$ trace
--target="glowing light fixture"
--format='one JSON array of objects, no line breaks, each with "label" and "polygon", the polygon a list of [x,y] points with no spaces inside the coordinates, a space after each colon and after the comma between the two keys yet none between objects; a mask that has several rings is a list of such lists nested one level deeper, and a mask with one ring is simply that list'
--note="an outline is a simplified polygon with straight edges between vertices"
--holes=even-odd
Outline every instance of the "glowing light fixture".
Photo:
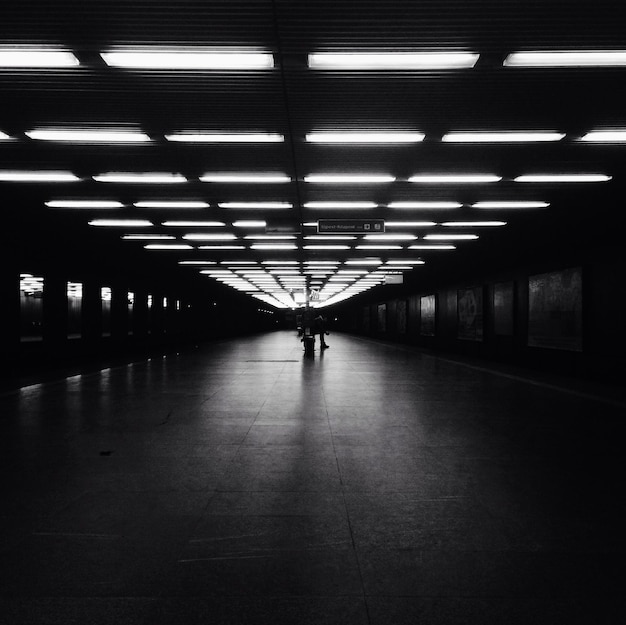
[{"label": "glowing light fixture", "polygon": [[302,205],[306,208],[317,209],[368,209],[375,208],[378,206],[376,202],[362,201],[315,201],[311,202],[307,202]]},{"label": "glowing light fixture", "polygon": [[103,227],[148,227],[153,225],[151,221],[139,219],[134,220],[132,219],[96,219],[88,222],[89,225]]},{"label": "glowing light fixture", "polygon": [[346,245],[304,245],[304,249],[309,250],[345,250],[350,249],[350,246]]},{"label": "glowing light fixture", "polygon": [[175,240],[176,237],[171,235],[155,234],[130,234],[124,235],[121,238],[125,240]]},{"label": "glowing light fixture", "polygon": [[167,201],[139,201],[134,203],[133,205],[138,208],[144,208],[167,209],[173,208],[192,209],[209,208],[209,203],[202,201]]},{"label": "glowing light fixture", "polygon": [[274,67],[274,60],[272,55],[268,53],[252,52],[232,52],[173,50],[119,50],[100,54],[107,65],[114,67],[141,69],[172,70],[249,70],[270,69]]},{"label": "glowing light fixture", "polygon": [[132,143],[151,142],[150,137],[144,133],[135,131],[115,131],[80,129],[40,129],[26,132],[25,135],[34,140],[66,142],[83,143]]},{"label": "glowing light fixture", "polygon": [[556,51],[552,52],[536,51],[523,51],[509,54],[502,65],[510,67],[534,67],[538,68],[553,67],[592,67],[603,66],[607,67],[626,66],[626,51]]},{"label": "glowing light fixture", "polygon": [[398,245],[359,245],[355,248],[358,250],[397,250],[402,249],[402,246]]},{"label": "glowing light fixture", "polygon": [[437,244],[430,245],[417,244],[413,245],[410,245],[408,249],[417,250],[452,250],[457,248],[453,245],[435,245]]},{"label": "glowing light fixture", "polygon": [[177,133],[165,135],[166,140],[174,142],[189,142],[212,143],[269,143],[284,142],[284,136],[280,134],[266,133]]},{"label": "glowing light fixture", "polygon": [[148,244],[144,246],[145,249],[154,250],[190,250],[194,248],[189,245],[181,244]]},{"label": "glowing light fixture", "polygon": [[83,209],[112,209],[123,208],[124,204],[118,201],[100,200],[53,200],[45,202],[45,205],[50,208],[60,208]]},{"label": "glowing light fixture", "polygon": [[529,209],[546,208],[550,205],[548,202],[538,201],[486,201],[482,202],[479,202],[472,204],[472,208],[483,209]]},{"label": "glowing light fixture", "polygon": [[70,172],[60,171],[6,171],[0,171],[0,182],[72,182],[77,181],[80,179]]},{"label": "glowing light fixture", "polygon": [[499,132],[485,131],[483,132],[454,132],[448,133],[442,137],[442,142],[474,143],[523,142],[552,142],[561,140],[565,137],[564,133],[534,131],[507,131]]},{"label": "glowing light fixture", "polygon": [[73,67],[78,66],[80,63],[74,54],[68,51],[59,50],[7,48],[0,48],[0,67],[7,68],[50,68]]},{"label": "glowing light fixture", "polygon": [[611,180],[611,176],[603,174],[586,174],[580,173],[578,174],[544,174],[522,175],[515,178],[514,181],[528,183],[532,182],[539,183],[566,183],[570,182],[574,183],[585,182],[605,182]]},{"label": "glowing light fixture", "polygon": [[502,178],[499,176],[491,174],[465,174],[461,175],[457,174],[426,174],[422,175],[414,175],[407,180],[412,183],[439,184],[464,184],[487,183],[499,182]]},{"label": "glowing light fixture", "polygon": [[508,222],[500,221],[453,221],[449,222],[445,222],[441,223],[442,226],[451,227],[470,227],[474,226],[481,227],[491,227],[504,226]]},{"label": "glowing light fixture", "polygon": [[200,177],[200,181],[204,182],[221,183],[286,183],[291,182],[291,178],[285,174],[275,173],[206,173]]},{"label": "glowing light fixture", "polygon": [[232,223],[233,227],[250,228],[265,227],[267,222],[259,220],[237,220]]},{"label": "glowing light fixture", "polygon": [[183,261],[178,261],[178,264],[183,265],[212,265],[216,264],[216,261],[202,260],[181,260]]},{"label": "glowing light fixture", "polygon": [[594,131],[587,133],[580,138],[580,141],[587,142],[612,143],[626,143],[626,130],[605,130],[603,131]]},{"label": "glowing light fixture", "polygon": [[294,206],[288,202],[224,202],[222,203],[218,203],[218,206],[223,209],[290,209]]},{"label": "glowing light fixture", "polygon": [[178,220],[174,221],[168,221],[162,222],[162,225],[168,227],[220,227],[225,226],[225,222],[215,221],[189,221]]},{"label": "glowing light fixture", "polygon": [[395,202],[391,202],[388,206],[389,208],[400,209],[453,209],[462,207],[463,206],[460,202],[446,201],[399,201]]},{"label": "glowing light fixture", "polygon": [[174,184],[187,182],[186,178],[180,174],[166,173],[137,173],[112,172],[93,176],[93,179],[98,182],[113,183],[127,183],[150,184]]},{"label": "glowing light fixture", "polygon": [[432,227],[436,225],[436,222],[428,221],[391,221],[385,220],[385,227]]},{"label": "glowing light fixture", "polygon": [[424,138],[424,134],[420,132],[397,132],[391,131],[387,132],[371,131],[325,131],[306,134],[305,138],[307,142],[316,143],[341,144],[364,144],[381,143],[385,144],[414,143],[421,142]]},{"label": "glowing light fixture", "polygon": [[244,250],[246,246],[238,245],[202,245],[197,249],[206,250]]},{"label": "glowing light fixture", "polygon": [[369,174],[316,174],[304,176],[304,181],[308,183],[337,184],[366,184],[387,183],[395,181],[395,177],[389,175]]},{"label": "glowing light fixture", "polygon": [[374,52],[334,53],[329,52],[308,54],[308,65],[311,69],[324,70],[425,70],[473,68],[479,58],[479,54],[464,52]]},{"label": "glowing light fixture", "polygon": [[293,244],[252,244],[250,249],[261,250],[293,250],[297,249],[297,246]]},{"label": "glowing light fixture", "polygon": [[413,240],[417,239],[417,236],[409,234],[369,234],[362,237],[366,240],[378,241],[397,240]]},{"label": "glowing light fixture", "polygon": [[186,240],[207,241],[230,240],[234,240],[237,238],[234,234],[228,233],[193,233],[189,234],[185,234],[182,238]]},{"label": "glowing light fixture", "polygon": [[429,234],[424,236],[424,239],[429,240],[471,240],[478,239],[478,235],[472,234]]},{"label": "glowing light fixture", "polygon": [[0,140],[7,140],[11,139],[11,137],[5,133],[0,131]]}]

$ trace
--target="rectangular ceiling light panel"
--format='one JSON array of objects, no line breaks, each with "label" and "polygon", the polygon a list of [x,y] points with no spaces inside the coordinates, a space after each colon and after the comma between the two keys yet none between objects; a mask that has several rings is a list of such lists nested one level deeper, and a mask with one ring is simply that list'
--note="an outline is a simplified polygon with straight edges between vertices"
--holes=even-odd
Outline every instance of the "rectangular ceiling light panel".
[{"label": "rectangular ceiling light panel", "polygon": [[497,132],[487,131],[482,132],[454,132],[448,133],[442,137],[442,142],[471,143],[530,142],[552,142],[561,140],[565,137],[565,133],[531,131],[529,132],[515,131]]},{"label": "rectangular ceiling light panel", "polygon": [[137,173],[111,172],[94,176],[93,179],[98,182],[113,183],[159,184],[175,184],[188,182],[186,178],[180,174],[166,173]]},{"label": "rectangular ceiling light panel", "polygon": [[538,201],[486,201],[482,202],[479,202],[472,204],[472,208],[483,209],[531,209],[546,208],[550,205],[548,202]]},{"label": "rectangular ceiling light panel", "polygon": [[395,177],[389,175],[379,174],[359,174],[355,175],[349,174],[316,174],[304,176],[304,181],[308,183],[337,184],[364,184],[387,183],[395,181]]},{"label": "rectangular ceiling light panel", "polygon": [[0,171],[0,182],[72,182],[77,181],[80,179],[71,172],[59,171]]},{"label": "rectangular ceiling light panel", "polygon": [[52,200],[45,202],[45,205],[50,208],[88,209],[112,209],[123,208],[124,204],[118,201],[100,200]]},{"label": "rectangular ceiling light panel", "polygon": [[350,52],[332,53],[314,53],[308,55],[308,65],[311,69],[328,70],[428,70],[473,68],[479,58],[479,54],[464,52]]},{"label": "rectangular ceiling light panel", "polygon": [[294,206],[288,202],[223,202],[218,204],[219,208],[226,209],[290,209]]},{"label": "rectangular ceiling light panel", "polygon": [[422,175],[414,175],[407,180],[412,183],[439,184],[461,184],[492,183],[500,181],[502,177],[491,174],[426,174]]},{"label": "rectangular ceiling light panel", "polygon": [[593,131],[586,134],[579,140],[585,142],[614,143],[626,143],[626,130],[605,130],[603,131]]},{"label": "rectangular ceiling light panel", "polygon": [[202,201],[138,201],[133,204],[135,207],[140,208],[167,209],[176,208],[185,209],[192,209],[209,208],[209,203]]},{"label": "rectangular ceiling light panel", "polygon": [[101,57],[108,66],[135,69],[166,70],[253,70],[270,69],[274,67],[273,55],[269,53],[253,52],[220,52],[177,50],[120,50],[101,53]]},{"label": "rectangular ceiling light panel", "polygon": [[503,64],[509,67],[532,67],[536,68],[557,67],[611,67],[626,66],[626,51],[599,51],[525,51],[509,54]]},{"label": "rectangular ceiling light panel", "polygon": [[74,54],[68,51],[58,50],[9,48],[0,48],[0,67],[5,68],[53,68],[74,67],[80,64],[78,60]]},{"label": "rectangular ceiling light panel", "polygon": [[135,143],[150,142],[151,140],[149,136],[142,132],[132,131],[119,131],[76,129],[42,129],[25,132],[26,136],[34,140],[83,143]]},{"label": "rectangular ceiling light panel", "polygon": [[544,174],[522,175],[515,178],[514,181],[519,182],[529,183],[533,182],[538,183],[566,183],[605,182],[611,180],[611,176],[603,174],[588,174],[579,173],[577,174]]},{"label": "rectangular ceiling light panel", "polygon": [[372,131],[321,131],[306,134],[305,141],[312,143],[339,144],[392,144],[415,143],[423,141],[425,133],[417,132]]},{"label": "rectangular ceiling light panel", "polygon": [[460,208],[464,205],[458,202],[446,201],[399,201],[395,202],[391,202],[388,206],[389,208],[406,209],[453,209]]},{"label": "rectangular ceiling light panel", "polygon": [[206,173],[200,177],[200,181],[204,182],[221,183],[259,183],[263,184],[276,183],[286,183],[291,182],[291,178],[285,174],[275,173]]},{"label": "rectangular ceiling light panel", "polygon": [[200,133],[183,132],[165,135],[166,140],[173,142],[224,143],[273,143],[284,142],[284,136],[280,134],[270,133]]}]

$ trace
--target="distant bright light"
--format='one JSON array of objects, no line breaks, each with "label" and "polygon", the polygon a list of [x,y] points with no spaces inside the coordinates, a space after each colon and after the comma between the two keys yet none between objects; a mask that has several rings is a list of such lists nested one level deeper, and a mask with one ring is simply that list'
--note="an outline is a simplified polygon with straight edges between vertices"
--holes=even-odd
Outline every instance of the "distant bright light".
[{"label": "distant bright light", "polygon": [[107,65],[117,67],[143,69],[172,70],[223,70],[270,69],[274,67],[274,60],[272,55],[268,53],[234,52],[212,52],[173,50],[155,50],[149,51],[127,50],[120,50],[112,52],[102,53],[101,56]]},{"label": "distant bright light", "polygon": [[462,207],[463,206],[460,202],[442,201],[399,201],[395,202],[388,203],[388,208],[401,209],[453,209]]},{"label": "distant bright light", "polygon": [[428,221],[391,221],[385,220],[385,227],[431,227],[436,226],[436,222]]},{"label": "distant bright light", "polygon": [[11,139],[11,137],[5,133],[1,131],[0,132],[0,140],[7,140]]},{"label": "distant bright light", "polygon": [[197,249],[204,250],[242,250],[247,249],[242,245],[202,245]]},{"label": "distant bright light", "polygon": [[429,234],[424,236],[424,239],[429,240],[471,240],[478,239],[478,235],[472,234]]},{"label": "distant bright light", "polygon": [[613,142],[622,143],[626,142],[626,130],[607,130],[603,131],[595,131],[587,133],[580,139],[580,141],[587,142],[600,142],[609,143]]},{"label": "distant bright light", "polygon": [[510,67],[583,67],[606,66],[626,66],[626,51],[559,51],[553,52],[531,51],[525,51],[509,54],[502,65]]},{"label": "distant bright light", "polygon": [[445,222],[441,223],[442,226],[459,227],[470,227],[474,226],[483,227],[491,227],[504,226],[508,222],[500,221],[453,221],[449,222]]},{"label": "distant bright light", "polygon": [[254,235],[245,235],[244,239],[263,240],[291,240],[296,239],[296,235],[286,235],[288,234],[283,235],[279,234],[275,235],[258,234]]},{"label": "distant bright light", "polygon": [[165,135],[166,140],[174,142],[223,143],[271,143],[284,142],[284,136],[280,134],[266,133],[177,133]]},{"label": "distant bright light", "polygon": [[355,52],[346,52],[342,53],[314,53],[308,55],[308,65],[311,69],[326,70],[416,70],[473,68],[479,58],[479,54],[464,52],[377,52],[373,53]]},{"label": "distant bright light", "polygon": [[232,223],[233,227],[249,228],[266,227],[266,221],[254,220],[237,220]]},{"label": "distant bright light", "polygon": [[362,237],[366,240],[378,241],[397,240],[413,240],[417,239],[417,236],[409,234],[369,234]]},{"label": "distant bright light", "polygon": [[303,238],[306,240],[324,240],[328,241],[347,240],[352,240],[356,239],[356,236],[350,235],[308,235]]},{"label": "distant bright light", "polygon": [[168,221],[162,222],[162,225],[168,227],[220,227],[225,226],[225,222],[215,221],[180,221]]},{"label": "distant bright light", "polygon": [[193,233],[189,234],[185,234],[182,238],[186,240],[205,241],[232,240],[234,240],[237,238],[234,234],[228,233]]},{"label": "distant bright light", "polygon": [[397,250],[402,249],[402,246],[398,245],[359,245],[355,248],[358,250]]},{"label": "distant bright light", "polygon": [[118,201],[100,200],[54,200],[50,201],[46,201],[45,205],[51,208],[100,209],[110,209],[123,208],[124,204]]},{"label": "distant bright light", "polygon": [[304,250],[346,250],[351,248],[347,245],[304,245]]},{"label": "distant bright light", "polygon": [[178,261],[178,264],[183,265],[212,265],[216,264],[216,261],[200,260],[181,260],[183,261]]},{"label": "distant bright light", "polygon": [[151,142],[150,137],[144,133],[135,131],[112,131],[80,129],[41,129],[26,132],[25,135],[34,140],[85,143],[132,143]]},{"label": "distant bright light", "polygon": [[396,260],[388,260],[387,263],[389,265],[418,265],[425,264],[424,260],[418,259],[400,259]]},{"label": "distant bright light", "polygon": [[304,181],[308,183],[337,184],[364,184],[387,183],[395,181],[395,177],[389,175],[369,174],[361,174],[357,175],[347,174],[316,174],[304,176]]},{"label": "distant bright light", "polygon": [[189,245],[181,244],[149,244],[144,246],[145,249],[154,250],[190,250],[194,248]]},{"label": "distant bright light", "polygon": [[175,240],[176,237],[171,235],[155,234],[152,235],[148,234],[131,234],[127,235],[123,235],[121,239],[128,240]]},{"label": "distant bright light", "polygon": [[222,203],[218,203],[218,206],[223,209],[290,209],[294,206],[288,202],[224,202]]},{"label": "distant bright light", "polygon": [[500,181],[502,178],[499,176],[491,174],[467,174],[463,175],[451,174],[443,174],[439,175],[414,175],[407,180],[412,183],[443,184],[453,184],[466,183],[470,184],[481,183],[492,183]]},{"label": "distant bright light", "polygon": [[299,261],[291,260],[264,260],[261,264],[268,265],[294,265],[299,264]]},{"label": "distant bright light", "polygon": [[0,171],[0,182],[72,182],[77,181],[80,179],[70,172],[60,171]]},{"label": "distant bright light", "polygon": [[472,204],[472,208],[483,209],[523,209],[546,208],[550,205],[548,202],[538,201],[486,201],[482,202],[479,202]]},{"label": "distant bright light", "polygon": [[414,143],[421,142],[424,138],[424,134],[420,132],[401,132],[353,131],[325,131],[306,134],[305,138],[307,142],[318,143],[343,144],[360,144],[383,143],[391,144],[404,143]]},{"label": "distant bright light", "polygon": [[22,67],[45,68],[74,67],[80,64],[75,55],[68,51],[57,50],[33,49],[30,50],[22,49],[1,48],[0,51],[0,67]]},{"label": "distant bright light", "polygon": [[316,201],[312,202],[307,202],[303,204],[303,208],[316,209],[368,209],[375,208],[379,205],[375,202],[363,201]]},{"label": "distant bright light", "polygon": [[416,244],[414,245],[410,245],[408,249],[415,250],[452,250],[457,248],[453,245],[428,245]]},{"label": "distant bright light", "polygon": [[164,173],[135,173],[112,172],[93,176],[93,179],[98,182],[115,183],[128,183],[151,184],[171,184],[188,182],[186,178],[180,174]]},{"label": "distant bright light", "polygon": [[293,250],[297,249],[297,246],[293,244],[252,244],[250,249],[261,250]]},{"label": "distant bright light", "polygon": [[506,142],[552,142],[561,140],[565,137],[565,133],[531,131],[513,131],[499,132],[486,131],[482,132],[454,132],[448,133],[442,137],[442,142],[477,143]]},{"label": "distant bright light", "polygon": [[136,208],[146,208],[167,209],[171,208],[192,209],[206,208],[210,207],[209,203],[202,201],[140,201],[133,204]]},{"label": "distant bright light", "polygon": [[153,225],[151,221],[139,219],[134,220],[132,219],[96,219],[88,222],[90,226],[115,227],[121,226],[124,227],[148,227]]},{"label": "distant bright light", "polygon": [[381,264],[381,259],[356,259],[352,260],[346,260],[345,263],[347,265],[372,265],[376,266]]},{"label": "distant bright light", "polygon": [[200,177],[200,181],[204,182],[221,183],[286,183],[291,182],[291,178],[285,174],[275,173],[206,173]]},{"label": "distant bright light", "polygon": [[519,182],[535,182],[539,183],[566,182],[564,183],[571,182],[575,183],[580,182],[603,182],[611,180],[611,176],[603,174],[537,174],[535,175],[522,175],[515,178],[514,181]]}]

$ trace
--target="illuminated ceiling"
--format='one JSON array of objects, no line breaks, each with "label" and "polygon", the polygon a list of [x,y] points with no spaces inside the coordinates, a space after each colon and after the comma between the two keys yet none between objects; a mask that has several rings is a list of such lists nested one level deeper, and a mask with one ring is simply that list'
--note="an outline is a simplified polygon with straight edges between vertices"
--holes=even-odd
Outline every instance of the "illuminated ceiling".
[{"label": "illuminated ceiling", "polygon": [[[222,282],[281,308],[292,305],[305,286],[318,292],[313,305],[325,305],[374,287],[400,273],[415,283],[420,271],[443,262],[471,263],[474,251],[486,257],[491,249],[531,255],[538,246],[599,245],[608,240],[625,177],[621,166],[626,140],[626,117],[621,86],[626,73],[626,44],[620,3],[595,3],[589,7],[552,2],[286,2],[102,2],[3,2],[1,7],[0,68],[0,185],[6,210],[19,213],[12,239],[36,246],[58,228],[92,242],[104,258],[123,244],[131,256],[158,257],[160,264]],[[318,220],[385,220],[385,232],[318,233]],[[46,224],[36,236],[23,230],[37,221]]]}]

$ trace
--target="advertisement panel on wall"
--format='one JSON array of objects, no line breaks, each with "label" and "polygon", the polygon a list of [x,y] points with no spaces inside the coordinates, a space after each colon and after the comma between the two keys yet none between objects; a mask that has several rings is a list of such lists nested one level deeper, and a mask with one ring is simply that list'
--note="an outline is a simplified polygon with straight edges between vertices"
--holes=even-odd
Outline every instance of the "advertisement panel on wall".
[{"label": "advertisement panel on wall", "polygon": [[457,297],[457,337],[463,340],[482,341],[483,337],[483,291],[482,287],[476,287],[474,288],[458,290]]},{"label": "advertisement panel on wall", "polygon": [[420,334],[426,336],[435,336],[436,301],[435,294],[431,295],[420,297]]},{"label": "advertisement panel on wall", "polygon": [[578,267],[529,277],[529,301],[528,346],[575,351],[582,351],[582,269]]},{"label": "advertisement panel on wall", "polygon": [[506,282],[494,284],[493,295],[494,333],[497,335],[513,335],[514,327],[513,319],[514,301],[514,286],[513,282]]}]

